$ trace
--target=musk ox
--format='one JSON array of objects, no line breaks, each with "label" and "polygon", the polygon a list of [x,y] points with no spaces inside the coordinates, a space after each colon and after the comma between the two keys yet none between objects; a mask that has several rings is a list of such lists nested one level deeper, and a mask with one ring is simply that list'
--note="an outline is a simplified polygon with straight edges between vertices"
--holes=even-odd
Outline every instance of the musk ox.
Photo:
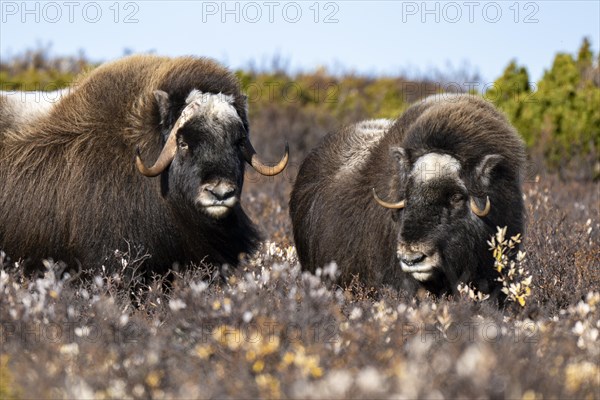
[{"label": "musk ox", "polygon": [[521,185],[525,160],[524,143],[504,115],[483,99],[469,95],[438,95],[413,105],[396,121],[380,120],[362,122],[328,135],[305,159],[300,169],[291,195],[290,208],[295,242],[302,267],[312,271],[332,261],[338,264],[342,280],[348,282],[355,274],[369,285],[387,284],[412,290],[424,287],[436,294],[454,292],[459,281],[470,282],[483,292],[493,292],[497,285],[492,256],[486,242],[499,226],[507,226],[510,236],[523,231],[524,210]]},{"label": "musk ox", "polygon": [[[152,256],[145,264],[146,272],[163,273],[175,263],[204,262],[235,265],[241,254],[253,252],[259,238],[256,229],[240,205],[245,162],[250,163],[260,174],[275,175],[285,168],[288,158],[287,143],[284,157],[271,168],[258,159],[250,141],[246,99],[234,74],[209,59],[187,57],[171,59],[154,56],[134,56],[101,66],[81,78],[73,90],[49,107],[42,107],[28,118],[26,113],[15,119],[11,109],[17,109],[14,99],[0,97],[0,202],[0,247],[14,259],[25,259],[28,270],[39,263],[40,259],[49,257],[89,269],[98,268],[116,249],[127,250],[129,245],[141,247]],[[147,167],[143,160],[157,160]]]}]

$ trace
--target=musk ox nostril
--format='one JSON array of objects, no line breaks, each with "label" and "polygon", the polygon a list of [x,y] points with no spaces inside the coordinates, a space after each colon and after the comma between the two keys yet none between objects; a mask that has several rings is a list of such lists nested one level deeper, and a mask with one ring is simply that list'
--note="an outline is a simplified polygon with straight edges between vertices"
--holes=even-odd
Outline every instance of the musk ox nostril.
[{"label": "musk ox nostril", "polygon": [[413,253],[415,254],[406,255],[402,255],[401,257],[401,261],[405,264],[409,266],[414,266],[412,265],[418,264],[425,260],[426,256],[425,254],[421,253]]},{"label": "musk ox nostril", "polygon": [[214,186],[208,186],[204,189],[207,191],[217,200],[225,200],[230,198],[234,196],[235,192],[235,188],[232,184],[221,183]]}]

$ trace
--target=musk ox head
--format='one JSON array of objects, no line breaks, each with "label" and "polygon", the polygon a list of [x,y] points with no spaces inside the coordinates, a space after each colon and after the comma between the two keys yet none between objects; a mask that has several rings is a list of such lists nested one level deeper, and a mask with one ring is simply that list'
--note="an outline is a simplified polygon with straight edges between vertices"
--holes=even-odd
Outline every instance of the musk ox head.
[{"label": "musk ox head", "polygon": [[148,177],[158,176],[167,170],[166,183],[170,197],[201,210],[208,216],[216,219],[225,217],[238,203],[243,185],[244,162],[247,162],[261,174],[269,176],[279,174],[285,167],[288,160],[288,147],[286,143],[285,154],[275,166],[267,166],[259,160],[249,138],[247,127],[234,106],[234,96],[225,94],[205,93],[198,90],[192,90],[187,97],[181,112],[181,106],[170,100],[168,93],[158,90],[154,94],[160,114],[160,124],[165,144],[154,165],[146,167],[142,160],[138,149],[136,164],[139,172]]},{"label": "musk ox head", "polygon": [[426,152],[394,147],[391,151],[392,157],[398,165],[400,187],[398,195],[399,201],[390,203],[381,199],[373,189],[374,198],[381,206],[395,210],[392,216],[398,227],[397,246],[397,256],[401,270],[434,291],[441,288],[455,287],[458,281],[472,281],[476,276],[472,266],[479,265],[489,256],[486,243],[490,227],[483,220],[490,212],[494,206],[489,197],[492,171],[504,160],[502,156],[495,154],[484,155],[475,166],[464,166],[458,159],[449,154],[432,151]]}]

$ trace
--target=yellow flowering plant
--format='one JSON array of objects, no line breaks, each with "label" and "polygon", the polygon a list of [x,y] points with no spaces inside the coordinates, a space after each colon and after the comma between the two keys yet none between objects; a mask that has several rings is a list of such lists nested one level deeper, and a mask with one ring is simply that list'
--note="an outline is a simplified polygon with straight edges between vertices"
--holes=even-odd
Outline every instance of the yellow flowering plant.
[{"label": "yellow flowering plant", "polygon": [[499,226],[496,233],[488,242],[494,258],[494,267],[499,274],[498,280],[503,284],[501,291],[506,294],[508,300],[517,303],[523,308],[526,303],[526,299],[531,295],[532,277],[525,268],[524,264],[526,253],[517,249],[517,245],[522,242],[521,233],[506,239],[506,227],[500,228]]}]

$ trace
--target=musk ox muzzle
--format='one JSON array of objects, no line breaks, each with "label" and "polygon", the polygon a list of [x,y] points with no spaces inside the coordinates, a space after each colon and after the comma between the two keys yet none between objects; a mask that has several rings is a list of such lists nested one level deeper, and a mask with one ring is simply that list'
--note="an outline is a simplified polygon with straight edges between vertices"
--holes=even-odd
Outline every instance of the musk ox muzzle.
[{"label": "musk ox muzzle", "polygon": [[236,187],[233,183],[225,181],[218,181],[204,184],[200,187],[198,196],[196,200],[197,204],[202,207],[207,214],[217,219],[226,215],[238,202],[237,192]]},{"label": "musk ox muzzle", "polygon": [[425,281],[429,280],[440,266],[441,258],[438,250],[434,247],[421,244],[422,245],[411,245],[401,242],[397,246],[397,257],[400,262],[400,266],[403,272],[410,274],[418,281]]}]

